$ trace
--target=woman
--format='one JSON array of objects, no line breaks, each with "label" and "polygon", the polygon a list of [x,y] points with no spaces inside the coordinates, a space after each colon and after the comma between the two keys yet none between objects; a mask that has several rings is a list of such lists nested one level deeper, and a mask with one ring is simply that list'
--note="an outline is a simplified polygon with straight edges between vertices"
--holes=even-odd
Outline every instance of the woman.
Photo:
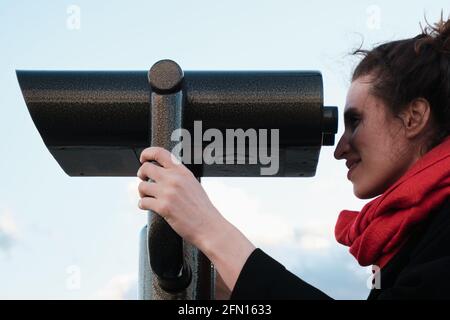
[{"label": "woman", "polygon": [[[344,210],[339,216],[335,230],[336,237],[339,242],[350,247],[350,251],[362,266],[374,265],[381,268],[379,286],[371,291],[369,299],[450,298],[450,171],[450,20],[445,21],[441,20],[434,26],[429,26],[417,37],[383,44],[370,51],[356,50],[365,56],[355,69],[344,110],[345,130],[335,150],[335,159],[345,159],[349,169],[348,178],[353,184],[355,196],[362,199],[376,198],[367,203],[360,212]],[[144,181],[139,184],[140,201],[139,208],[158,212],[179,235],[197,247],[212,261],[233,299],[330,299],[327,295],[301,280],[255,246],[235,227],[224,218],[211,202],[200,184],[186,167],[172,162],[170,152],[161,148],[152,147],[143,151],[138,176]],[[147,161],[157,161],[161,168]],[[147,183],[148,177],[156,182]]]}]

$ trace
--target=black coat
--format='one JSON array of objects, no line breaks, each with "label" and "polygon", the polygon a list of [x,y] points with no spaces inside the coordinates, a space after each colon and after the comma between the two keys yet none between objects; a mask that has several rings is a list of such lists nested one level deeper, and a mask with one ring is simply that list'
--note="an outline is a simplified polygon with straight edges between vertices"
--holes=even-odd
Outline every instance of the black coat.
[{"label": "black coat", "polygon": [[[420,230],[416,231],[401,249],[381,271],[380,289],[372,289],[367,300],[392,299],[450,299],[450,197],[444,205],[430,213],[428,220],[422,223]],[[239,276],[231,295],[231,300],[248,299],[300,299],[327,300],[332,299],[316,288],[308,284],[287,270],[279,263],[259,249],[256,249],[247,260]]]}]

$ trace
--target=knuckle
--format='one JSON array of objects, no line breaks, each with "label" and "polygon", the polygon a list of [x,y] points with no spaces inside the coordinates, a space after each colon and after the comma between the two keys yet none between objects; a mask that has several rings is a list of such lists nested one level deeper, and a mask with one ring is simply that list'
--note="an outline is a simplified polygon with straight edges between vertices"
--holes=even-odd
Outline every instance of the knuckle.
[{"label": "knuckle", "polygon": [[177,194],[177,192],[175,188],[167,188],[165,196],[168,202],[170,203],[176,198]]},{"label": "knuckle", "polygon": [[137,174],[139,176],[143,176],[141,175],[145,174],[145,163],[143,163],[139,168]]},{"label": "knuckle", "polygon": [[185,177],[181,175],[178,175],[174,177],[173,186],[175,192],[178,192],[182,190],[185,183],[186,177]]},{"label": "knuckle", "polygon": [[142,165],[141,169],[142,167],[142,172],[146,177],[147,175],[147,177],[151,175],[152,171],[153,167],[152,169],[152,164],[150,162],[146,162]]},{"label": "knuckle", "polygon": [[147,204],[145,200],[145,198],[142,198],[138,203],[138,207],[143,210],[147,210],[148,209]]},{"label": "knuckle", "polygon": [[159,212],[164,215],[165,215],[169,214],[170,208],[170,202],[166,200],[161,200],[159,204]]},{"label": "knuckle", "polygon": [[161,154],[163,150],[163,148],[159,147],[153,147],[153,151],[152,149],[154,157],[154,158],[158,158]]},{"label": "knuckle", "polygon": [[150,151],[150,148],[146,148],[141,152],[140,157],[140,162],[142,163],[147,158]]},{"label": "knuckle", "polygon": [[148,173],[150,171],[151,165],[150,167],[150,162],[145,162],[142,166],[142,170],[143,168],[144,173]]},{"label": "knuckle", "polygon": [[179,179],[177,175],[172,172],[172,174],[168,175],[167,179],[167,183],[170,188],[177,188],[177,186],[179,183]]},{"label": "knuckle", "polygon": [[180,170],[183,175],[183,176],[188,177],[194,177],[193,173],[185,166],[183,165],[179,166],[182,167],[181,170]]},{"label": "knuckle", "polygon": [[161,147],[157,147],[158,154],[159,152],[160,154],[163,153],[167,152],[167,150],[165,148]]},{"label": "knuckle", "polygon": [[147,183],[143,181],[139,183],[138,187],[138,191],[143,194],[145,194],[146,189],[146,185]]}]

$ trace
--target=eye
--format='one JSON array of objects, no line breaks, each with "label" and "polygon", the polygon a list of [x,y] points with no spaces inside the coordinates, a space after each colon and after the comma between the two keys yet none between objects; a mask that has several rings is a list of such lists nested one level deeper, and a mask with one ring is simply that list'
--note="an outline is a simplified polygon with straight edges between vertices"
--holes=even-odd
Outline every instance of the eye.
[{"label": "eye", "polygon": [[353,116],[348,119],[348,126],[353,130],[357,127],[360,121],[360,118],[356,117],[357,116]]}]

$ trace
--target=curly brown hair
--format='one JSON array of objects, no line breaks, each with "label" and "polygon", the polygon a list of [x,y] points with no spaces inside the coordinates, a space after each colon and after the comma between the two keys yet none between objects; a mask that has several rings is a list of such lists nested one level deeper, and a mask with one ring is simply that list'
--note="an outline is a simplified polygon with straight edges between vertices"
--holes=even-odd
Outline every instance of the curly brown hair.
[{"label": "curly brown hair", "polygon": [[441,19],[433,25],[429,24],[425,19],[427,26],[423,28],[421,34],[411,38],[384,43],[370,50],[357,49],[351,54],[364,56],[356,67],[352,76],[352,81],[362,76],[371,75],[372,81],[371,93],[382,100],[396,117],[411,101],[417,98],[423,98],[428,101],[436,130],[428,144],[428,150],[440,143],[449,135],[450,123],[450,19],[444,20],[441,13]]}]

